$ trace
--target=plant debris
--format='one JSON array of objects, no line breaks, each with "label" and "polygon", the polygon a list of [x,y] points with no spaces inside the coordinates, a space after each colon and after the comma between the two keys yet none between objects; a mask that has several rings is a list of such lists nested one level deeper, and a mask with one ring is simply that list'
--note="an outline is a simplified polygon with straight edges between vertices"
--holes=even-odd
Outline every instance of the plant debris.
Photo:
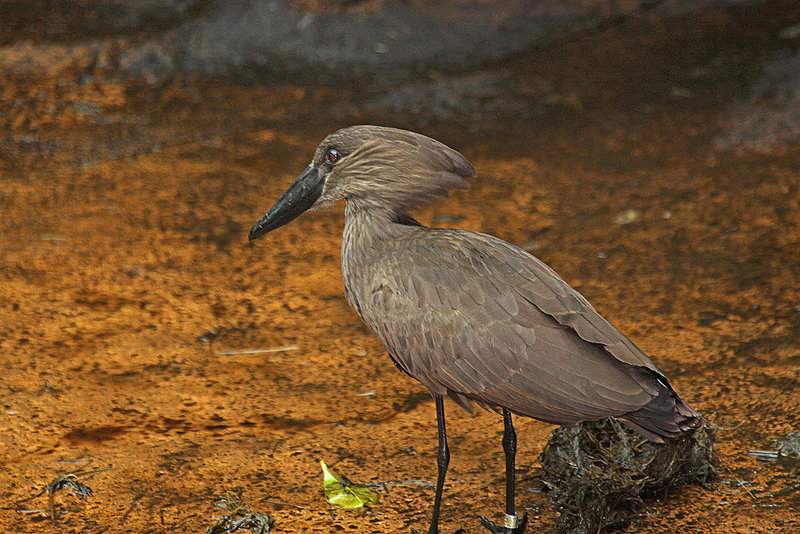
[{"label": "plant debris", "polygon": [[32,497],[35,498],[45,493],[48,495],[48,509],[51,519],[54,524],[58,521],[55,507],[55,494],[62,489],[69,489],[77,497],[84,500],[88,497],[93,495],[93,490],[87,485],[83,483],[80,479],[90,477],[98,473],[107,471],[110,469],[101,469],[90,471],[80,470],[60,475],[52,479],[43,490]]},{"label": "plant debris", "polygon": [[787,471],[800,473],[800,432],[791,432],[783,437],[773,440],[775,446],[775,450],[749,450],[747,453],[762,462],[775,463],[782,468]]},{"label": "plant debris", "polygon": [[49,495],[52,496],[58,491],[64,488],[70,489],[75,496],[84,499],[88,496],[93,496],[93,491],[89,486],[79,481],[77,475],[73,473],[57,477],[48,484],[47,490]]},{"label": "plant debris", "polygon": [[71,490],[74,495],[84,500],[89,496],[93,495],[92,489],[87,485],[80,482],[78,473],[70,473],[65,475],[61,475],[55,478],[47,485],[46,489],[48,496],[48,507],[51,520],[55,525],[57,518],[55,507],[55,493],[65,488]]},{"label": "plant debris", "polygon": [[800,459],[800,432],[789,432],[786,436],[774,440],[775,446],[775,450],[749,450],[748,454],[761,461],[769,462],[773,462],[781,458]]},{"label": "plant debris", "polygon": [[323,490],[327,501],[332,504],[345,508],[358,508],[366,505],[377,504],[380,502],[380,497],[377,492],[365,486],[356,484],[352,482],[342,475],[335,475],[331,473],[324,462],[320,459],[320,463],[323,473]]},{"label": "plant debris", "polygon": [[776,440],[777,450],[777,455],[785,457],[800,457],[800,432],[790,432],[785,436]]},{"label": "plant debris", "polygon": [[242,499],[240,494],[232,494],[225,498],[222,498],[214,502],[215,506],[229,513],[217,519],[217,523],[206,529],[205,534],[223,534],[233,532],[240,530],[250,530],[256,534],[268,534],[274,525],[274,519],[265,513],[256,512],[252,511],[247,503]]},{"label": "plant debris", "polygon": [[665,497],[670,488],[689,483],[704,483],[715,476],[716,471],[712,464],[712,448],[716,430],[708,426],[700,428],[688,435],[659,444],[649,442],[613,418],[557,428],[540,456],[542,471],[541,481],[548,493],[548,498],[560,514],[556,524],[558,531],[573,534],[596,533],[604,529],[626,527],[641,505],[643,498],[656,496]]}]

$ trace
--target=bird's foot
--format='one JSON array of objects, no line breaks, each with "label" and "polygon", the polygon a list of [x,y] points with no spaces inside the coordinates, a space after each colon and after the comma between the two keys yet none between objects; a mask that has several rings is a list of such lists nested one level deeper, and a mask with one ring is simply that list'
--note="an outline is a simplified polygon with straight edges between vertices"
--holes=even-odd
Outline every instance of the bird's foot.
[{"label": "bird's foot", "polygon": [[480,516],[481,525],[493,534],[522,534],[525,529],[527,521],[527,514],[523,513],[521,517],[515,514],[514,516],[505,515],[503,525],[498,525],[484,517]]}]

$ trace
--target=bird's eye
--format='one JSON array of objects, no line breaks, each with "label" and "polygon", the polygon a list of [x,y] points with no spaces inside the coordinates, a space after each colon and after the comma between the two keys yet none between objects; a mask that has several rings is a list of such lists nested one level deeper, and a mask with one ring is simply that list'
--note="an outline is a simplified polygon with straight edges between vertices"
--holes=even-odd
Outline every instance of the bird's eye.
[{"label": "bird's eye", "polygon": [[327,162],[333,164],[337,162],[341,159],[342,155],[338,150],[334,148],[330,148],[326,153],[325,158]]}]

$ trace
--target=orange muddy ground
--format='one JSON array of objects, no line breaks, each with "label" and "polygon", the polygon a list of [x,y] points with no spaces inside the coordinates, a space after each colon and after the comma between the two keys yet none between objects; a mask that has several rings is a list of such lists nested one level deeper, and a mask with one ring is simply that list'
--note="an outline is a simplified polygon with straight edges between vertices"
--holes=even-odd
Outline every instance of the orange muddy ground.
[{"label": "orange muddy ground", "polygon": [[[472,189],[419,213],[422,223],[491,232],[540,256],[654,358],[685,399],[720,426],[717,452],[724,467],[718,482],[672,491],[667,501],[652,501],[626,532],[800,532],[797,467],[758,463],[747,450],[775,448],[772,440],[800,427],[800,152],[791,146],[756,154],[718,151],[712,140],[724,123],[724,104],[743,97],[781,14],[745,33],[725,12],[710,13],[701,22],[613,27],[502,65],[535,91],[549,91],[552,97],[534,120],[479,119],[469,130],[442,123],[419,127],[415,117],[360,113],[356,95],[346,88],[300,87],[285,83],[246,84],[179,76],[156,85],[117,76],[90,61],[80,48],[55,43],[8,45],[0,58],[0,174],[0,524],[4,532],[202,532],[221,514],[212,501],[233,491],[276,519],[275,532],[405,532],[427,526],[435,478],[435,412],[423,387],[398,373],[382,348],[344,301],[339,263],[342,210],[309,214],[251,246],[246,232],[306,164],[321,137],[341,125],[367,121],[422,129],[462,151],[480,171]],[[494,413],[471,416],[448,404],[452,456],[443,511],[443,532],[479,532],[477,514],[499,517],[503,501],[502,423]],[[555,516],[537,482],[538,456],[553,427],[518,418],[519,505],[529,510],[530,533],[549,529]],[[363,510],[335,510],[322,498],[319,459],[358,482],[387,482],[382,505]],[[77,470],[105,470],[83,480],[95,493],[83,502],[65,491],[57,493],[58,525],[48,519],[46,495],[35,497],[56,474]],[[295,351],[231,355],[224,352],[289,346]],[[213,329],[218,335],[205,343],[197,339]],[[336,113],[324,114],[328,103],[342,104]]]}]

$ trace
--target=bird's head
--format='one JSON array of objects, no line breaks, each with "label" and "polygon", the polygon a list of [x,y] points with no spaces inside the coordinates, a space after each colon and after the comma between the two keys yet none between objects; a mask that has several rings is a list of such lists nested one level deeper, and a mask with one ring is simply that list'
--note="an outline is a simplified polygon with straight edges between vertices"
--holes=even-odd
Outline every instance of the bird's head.
[{"label": "bird's head", "polygon": [[391,214],[403,214],[415,207],[445,197],[449,189],[466,189],[468,185],[465,179],[475,176],[475,169],[460,153],[435,140],[417,133],[391,128],[361,125],[342,129],[326,137],[316,150],[311,163],[272,207],[250,230],[250,240],[258,238],[292,220],[308,209],[330,205],[341,198],[359,209],[382,210]]}]

